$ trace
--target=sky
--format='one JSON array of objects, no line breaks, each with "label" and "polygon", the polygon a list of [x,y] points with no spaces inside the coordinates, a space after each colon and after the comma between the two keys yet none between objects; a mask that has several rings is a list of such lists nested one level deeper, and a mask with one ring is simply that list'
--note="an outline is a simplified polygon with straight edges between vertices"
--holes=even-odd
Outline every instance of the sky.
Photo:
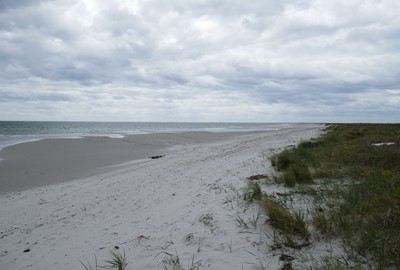
[{"label": "sky", "polygon": [[400,122],[400,0],[266,0],[262,1],[172,0],[165,1],[145,0],[0,0],[0,120],[114,121],[255,122]]}]

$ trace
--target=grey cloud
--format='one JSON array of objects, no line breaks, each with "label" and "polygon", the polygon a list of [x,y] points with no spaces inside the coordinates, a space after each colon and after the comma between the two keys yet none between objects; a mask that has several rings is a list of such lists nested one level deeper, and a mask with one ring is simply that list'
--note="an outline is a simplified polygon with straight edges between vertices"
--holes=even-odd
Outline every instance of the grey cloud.
[{"label": "grey cloud", "polygon": [[[235,0],[227,2],[223,1],[218,1],[218,2],[210,0],[205,1],[199,0],[191,1],[180,0],[176,1],[168,1],[167,3],[163,3],[163,10],[175,11],[180,13],[197,15],[208,14],[222,16],[235,16],[243,14],[256,14],[264,16],[279,13],[283,9],[284,5],[291,1],[275,1],[271,0],[265,1],[244,2],[239,0]],[[153,10],[157,10],[160,4],[159,1],[146,1],[145,5]]]},{"label": "grey cloud", "polygon": [[44,2],[55,1],[53,0],[2,0],[0,3],[0,12],[10,9],[15,9],[23,7],[31,6],[41,4],[39,3]]},{"label": "grey cloud", "polygon": [[23,101],[21,102],[32,101],[41,101],[62,102],[66,102],[71,101],[75,98],[67,94],[61,93],[48,92],[36,93],[29,93],[29,91],[21,91],[15,92],[17,91],[3,90],[4,89],[0,90],[0,102],[18,102]]},{"label": "grey cloud", "polygon": [[[112,4],[100,0],[88,2],[74,0],[54,1],[3,1],[0,5],[0,92],[2,102],[22,102],[34,99],[49,102],[53,100],[79,100],[83,103],[103,99],[108,102],[123,102],[127,99],[135,99],[145,116],[146,100],[170,101],[171,105],[162,107],[166,110],[186,110],[187,115],[197,115],[189,108],[172,101],[197,102],[202,96],[227,97],[219,102],[222,107],[232,107],[234,102],[254,102],[268,113],[271,107],[291,106],[309,117],[305,108],[317,107],[328,112],[336,107],[356,113],[364,109],[370,110],[369,104],[376,105],[370,93],[376,93],[384,103],[384,89],[400,89],[399,63],[400,27],[396,21],[400,6],[396,1],[361,1],[261,1],[255,2],[231,1],[227,2],[174,0],[162,3],[153,0],[137,2],[119,0]],[[25,99],[18,94],[18,87],[24,87],[33,81],[34,85]],[[60,95],[53,89],[59,89],[63,94],[73,90],[73,95]],[[371,101],[362,103],[357,100],[363,95]],[[260,114],[253,114],[257,121],[262,121]],[[5,90],[11,84],[15,90]],[[383,107],[381,115],[386,113]]]}]

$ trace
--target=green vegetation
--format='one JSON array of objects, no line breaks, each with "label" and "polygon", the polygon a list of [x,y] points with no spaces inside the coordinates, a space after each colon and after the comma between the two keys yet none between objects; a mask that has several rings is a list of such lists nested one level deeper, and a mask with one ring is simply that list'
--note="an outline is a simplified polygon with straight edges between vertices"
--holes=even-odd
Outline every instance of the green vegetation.
[{"label": "green vegetation", "polygon": [[254,201],[258,201],[262,199],[262,194],[263,196],[259,183],[251,181],[247,183],[247,187],[244,189],[243,193],[243,197],[245,201],[253,202]]},{"label": "green vegetation", "polygon": [[[327,127],[326,134],[315,140],[300,143],[297,147],[275,154],[271,159],[271,163],[279,173],[277,179],[289,187],[301,184],[316,182],[320,183],[321,189],[309,189],[309,195],[315,197],[314,201],[326,206],[334,202],[332,207],[316,210],[312,217],[312,226],[322,234],[334,237],[341,237],[345,243],[359,254],[365,257],[372,257],[378,269],[393,266],[400,270],[400,125],[358,124],[340,124]],[[272,224],[280,228],[284,226],[275,222],[276,211],[281,217],[290,215],[277,209],[273,203],[269,202],[262,204]],[[285,223],[292,224],[292,220]]]},{"label": "green vegetation", "polygon": [[281,152],[274,155],[271,159],[271,164],[282,174],[277,178],[277,182],[284,183],[287,187],[292,187],[296,185],[296,183],[301,183],[303,184],[312,183],[312,177],[308,166],[305,159],[302,155],[302,151],[298,151],[298,148],[294,148],[290,150],[285,150]]},{"label": "green vegetation", "polygon": [[93,270],[102,269],[121,270],[125,270],[128,263],[126,259],[125,252],[122,254],[118,251],[114,251],[112,250],[110,251],[111,255],[111,259],[105,261],[105,265],[103,266],[99,266],[97,262],[97,258],[95,256],[95,266],[93,266],[88,262],[85,264],[81,262],[82,266],[87,270]]},{"label": "green vegetation", "polygon": [[285,234],[293,234],[298,235],[307,240],[309,234],[308,232],[307,225],[304,219],[304,215],[299,212],[292,212],[271,198],[266,197],[262,200],[260,205],[265,211],[269,218],[269,221],[271,225],[279,230]]},{"label": "green vegetation", "polygon": [[291,187],[295,186],[296,183],[303,183],[303,184],[312,182],[312,178],[308,168],[305,164],[296,163],[288,166],[288,168],[284,171],[282,175],[283,181],[287,186]]},{"label": "green vegetation", "polygon": [[125,252],[122,255],[120,252],[116,251],[111,251],[111,259],[105,261],[106,265],[101,268],[108,269],[124,270],[126,268],[127,264],[128,264],[126,259]]}]

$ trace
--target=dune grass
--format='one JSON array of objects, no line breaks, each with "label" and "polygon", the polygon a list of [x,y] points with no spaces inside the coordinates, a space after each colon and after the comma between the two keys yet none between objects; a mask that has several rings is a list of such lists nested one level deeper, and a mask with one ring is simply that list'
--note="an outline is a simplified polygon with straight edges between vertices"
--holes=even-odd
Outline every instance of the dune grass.
[{"label": "dune grass", "polygon": [[266,197],[260,202],[260,205],[264,210],[269,218],[269,222],[272,226],[280,231],[285,234],[291,234],[298,235],[305,239],[308,239],[309,234],[306,223],[304,217],[301,212],[292,212],[285,207],[274,200],[270,198]]},{"label": "dune grass", "polygon": [[308,183],[312,183],[312,177],[309,169],[309,165],[305,161],[301,151],[300,153],[297,148],[293,148],[295,149],[285,150],[276,154],[272,156],[271,161],[272,166],[276,168],[277,171],[282,173],[277,177],[277,181],[283,183],[289,187],[294,187],[297,183],[302,184]]},{"label": "dune grass", "polygon": [[84,269],[89,270],[106,269],[115,270],[125,270],[128,264],[125,254],[125,250],[122,254],[118,251],[110,250],[111,258],[108,260],[104,261],[105,265],[101,266],[98,265],[97,259],[95,256],[95,263],[93,267],[88,261],[85,265],[82,261],[81,263],[84,268]]},{"label": "dune grass", "polygon": [[[367,257],[372,257],[378,268],[393,266],[400,270],[400,124],[340,124],[327,127],[326,134],[315,140],[300,143],[297,147],[275,154],[271,159],[271,163],[279,173],[279,179],[289,187],[304,183],[311,183],[316,180],[321,181],[328,180],[332,183],[347,183],[335,194],[337,206],[325,213],[314,213],[312,223],[317,230],[324,234],[328,233],[336,236],[340,236],[355,250],[360,254]],[[323,191],[316,194],[323,198]]]},{"label": "dune grass", "polygon": [[246,201],[250,202],[257,201],[261,200],[263,195],[262,192],[261,188],[258,182],[255,182],[251,181],[247,183],[247,187],[243,189],[243,199]]},{"label": "dune grass", "polygon": [[122,255],[120,252],[111,250],[111,259],[105,261],[106,265],[101,268],[108,269],[125,270],[128,263],[125,254],[125,250]]}]

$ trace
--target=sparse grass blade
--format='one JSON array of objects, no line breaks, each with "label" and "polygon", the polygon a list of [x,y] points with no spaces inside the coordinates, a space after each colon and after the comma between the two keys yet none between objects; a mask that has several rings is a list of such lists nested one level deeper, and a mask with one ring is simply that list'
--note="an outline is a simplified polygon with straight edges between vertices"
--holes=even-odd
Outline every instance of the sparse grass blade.
[{"label": "sparse grass blade", "polygon": [[320,233],[325,234],[329,231],[329,227],[330,228],[328,219],[324,213],[317,210],[313,213],[312,222],[312,223],[315,229],[319,231]]},{"label": "sparse grass blade", "polygon": [[235,216],[235,220],[236,220],[238,226],[244,229],[249,229],[249,227],[245,221],[244,220],[244,219],[239,216]]},{"label": "sparse grass blade", "polygon": [[95,255],[95,266],[93,267],[89,262],[88,260],[87,263],[88,264],[84,264],[81,260],[80,262],[83,267],[87,270],[96,270],[98,269],[97,258]]}]

